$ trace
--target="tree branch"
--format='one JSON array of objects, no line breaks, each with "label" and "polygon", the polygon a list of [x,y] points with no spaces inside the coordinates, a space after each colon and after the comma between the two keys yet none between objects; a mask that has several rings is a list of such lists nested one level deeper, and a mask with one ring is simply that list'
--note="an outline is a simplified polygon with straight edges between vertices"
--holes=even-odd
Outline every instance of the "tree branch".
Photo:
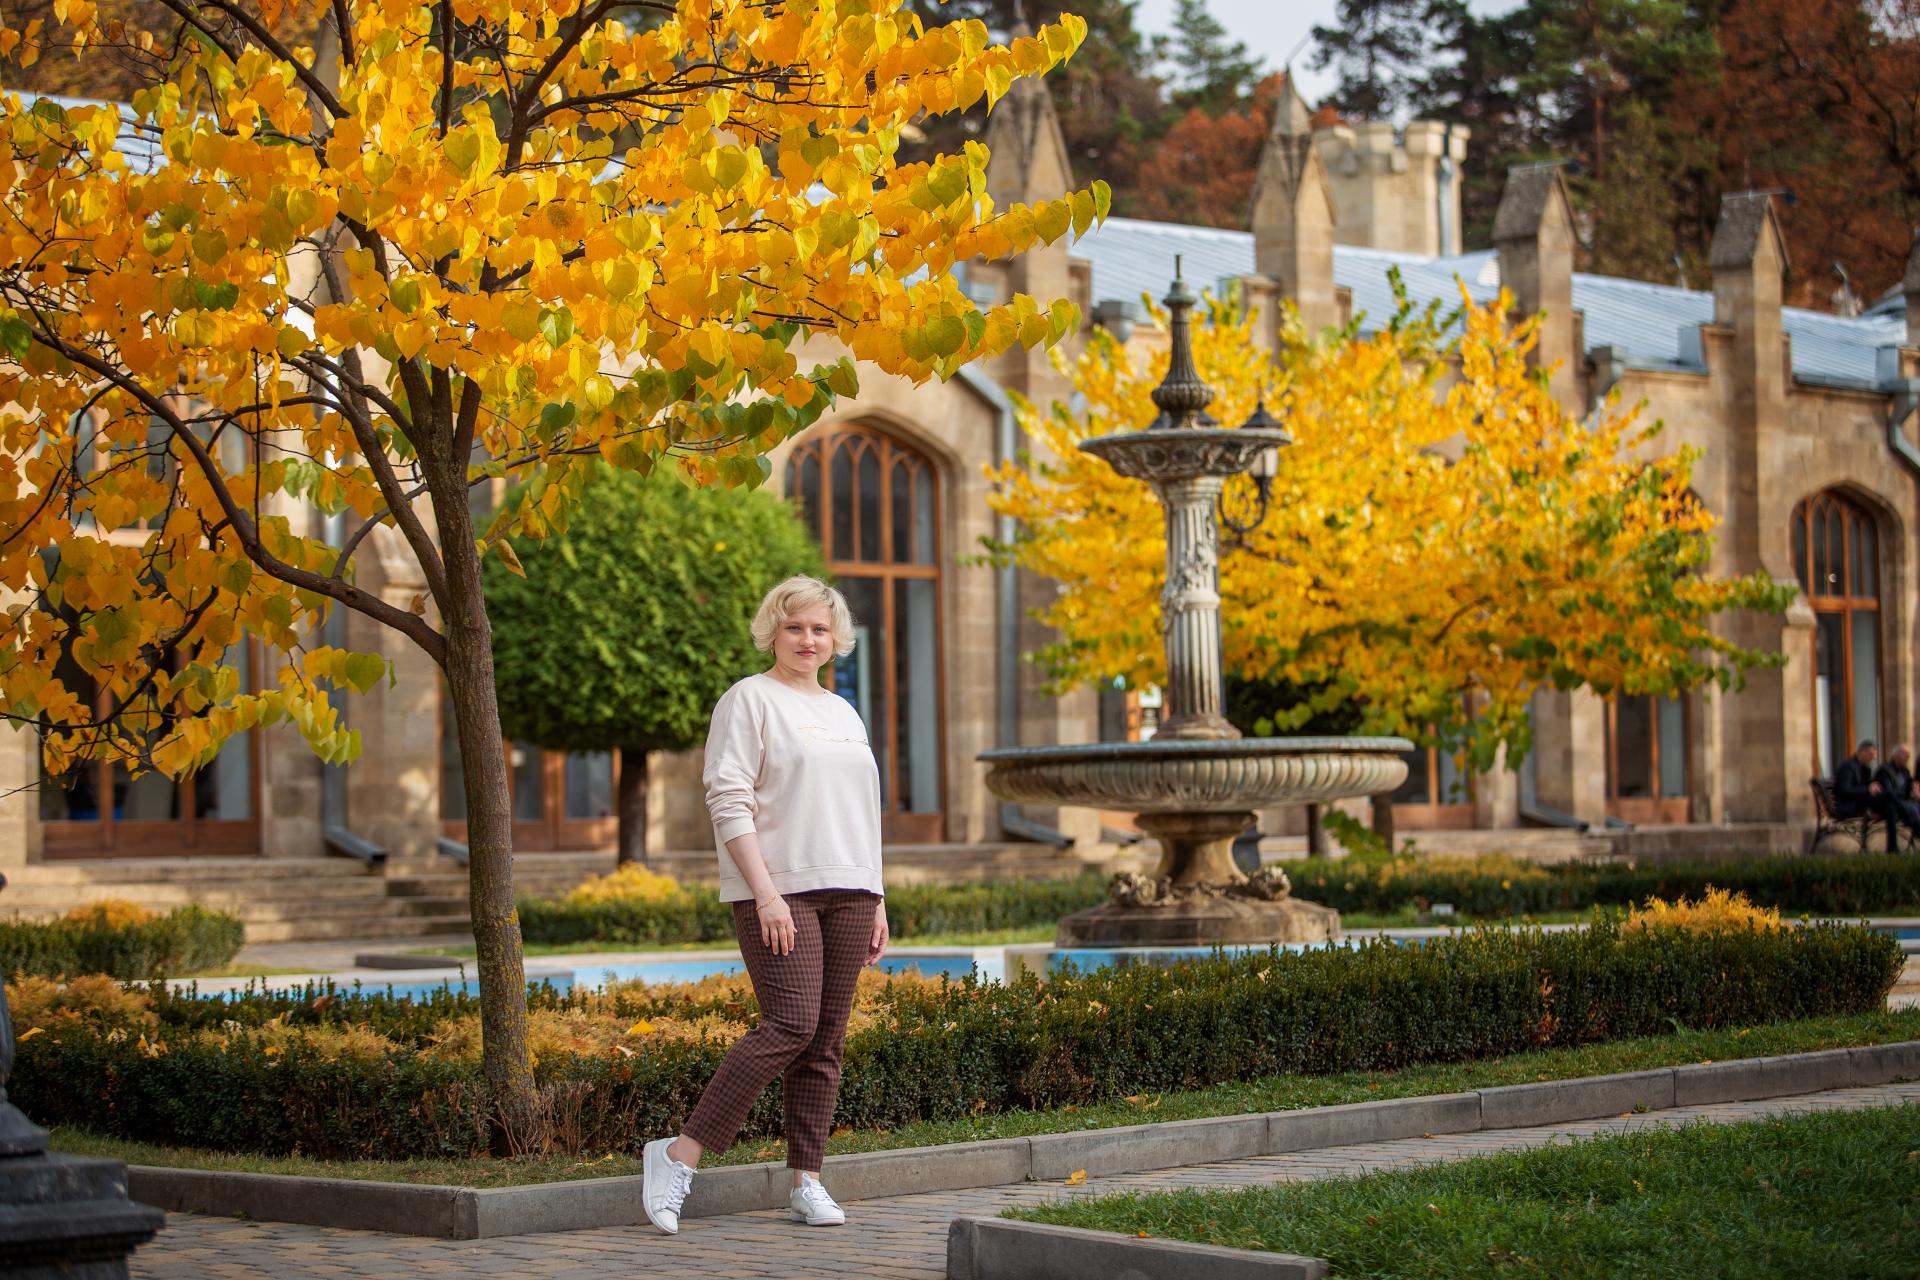
[{"label": "tree branch", "polygon": [[167,424],[198,465],[248,558],[271,576],[290,585],[321,594],[390,627],[413,640],[438,664],[445,665],[446,639],[419,616],[400,609],[351,585],[290,564],[273,555],[262,543],[257,530],[228,487],[217,464],[200,441],[161,396],[157,396],[126,371],[44,329],[32,329],[32,340],[113,384]]}]

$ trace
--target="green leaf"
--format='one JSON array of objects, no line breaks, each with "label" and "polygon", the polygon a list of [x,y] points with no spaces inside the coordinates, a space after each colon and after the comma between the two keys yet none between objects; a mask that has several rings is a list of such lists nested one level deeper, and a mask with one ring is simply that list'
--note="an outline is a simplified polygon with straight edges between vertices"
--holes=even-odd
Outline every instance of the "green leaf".
[{"label": "green leaf", "polygon": [[31,327],[13,311],[0,312],[0,347],[17,360],[26,356],[32,344]]},{"label": "green leaf", "polygon": [[392,282],[389,286],[389,299],[397,310],[405,314],[411,314],[419,308],[422,297],[421,288],[417,280],[410,278],[402,278]]},{"label": "green leaf", "polygon": [[551,440],[574,423],[577,417],[577,409],[572,403],[564,404],[548,404],[542,408],[539,435],[543,442]]},{"label": "green leaf", "polygon": [[196,280],[193,284],[194,296],[201,310],[226,310],[231,308],[237,303],[239,296],[238,285],[230,282],[218,285],[212,285]]},{"label": "green leaf", "polygon": [[573,332],[573,321],[570,313],[565,307],[543,310],[539,323],[539,331],[552,347],[558,348],[570,338]]},{"label": "green leaf", "polygon": [[858,375],[851,361],[843,357],[827,368],[825,384],[836,396],[851,398],[859,394]]},{"label": "green leaf", "polygon": [[377,654],[365,653],[350,653],[340,665],[339,673],[356,692],[367,693],[385,676],[391,681],[389,665],[386,659]]},{"label": "green leaf", "polygon": [[928,322],[924,329],[925,340],[934,353],[940,356],[949,356],[959,351],[966,339],[966,328],[960,318],[955,316],[939,316]]}]

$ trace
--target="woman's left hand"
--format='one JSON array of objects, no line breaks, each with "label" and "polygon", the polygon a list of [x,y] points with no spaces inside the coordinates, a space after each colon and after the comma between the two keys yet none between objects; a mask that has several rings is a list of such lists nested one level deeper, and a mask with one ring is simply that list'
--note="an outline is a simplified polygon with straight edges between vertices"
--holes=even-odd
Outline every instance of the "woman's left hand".
[{"label": "woman's left hand", "polygon": [[886,951],[890,938],[890,932],[887,920],[884,897],[876,901],[874,920],[867,957],[865,963],[870,966],[876,964]]}]

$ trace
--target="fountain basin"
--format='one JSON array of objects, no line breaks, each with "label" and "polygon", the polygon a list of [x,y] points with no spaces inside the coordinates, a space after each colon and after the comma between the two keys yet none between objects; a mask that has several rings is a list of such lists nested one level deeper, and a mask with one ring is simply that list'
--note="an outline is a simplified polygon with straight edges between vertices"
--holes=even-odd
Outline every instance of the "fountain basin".
[{"label": "fountain basin", "polygon": [[986,783],[996,795],[1013,802],[1105,808],[1140,813],[1237,813],[1296,803],[1319,803],[1392,791],[1404,782],[1408,767],[1400,753],[1413,751],[1413,743],[1396,737],[1279,737],[1217,740],[1158,738],[1144,742],[1083,744],[990,750],[977,757],[989,766]]},{"label": "fountain basin", "polygon": [[1061,920],[1056,938],[1062,947],[1190,946],[1331,941],[1340,937],[1339,915],[1333,909],[1291,898],[1284,876],[1266,872],[1250,881],[1233,863],[1232,842],[1254,822],[1254,810],[1295,803],[1319,803],[1392,791],[1405,780],[1411,743],[1399,737],[1294,737],[1243,739],[1158,738],[1145,742],[1000,749],[981,754],[991,791],[1015,803],[1061,804],[1135,812],[1140,829],[1159,840],[1162,858],[1152,878],[1117,876],[1111,901]]}]

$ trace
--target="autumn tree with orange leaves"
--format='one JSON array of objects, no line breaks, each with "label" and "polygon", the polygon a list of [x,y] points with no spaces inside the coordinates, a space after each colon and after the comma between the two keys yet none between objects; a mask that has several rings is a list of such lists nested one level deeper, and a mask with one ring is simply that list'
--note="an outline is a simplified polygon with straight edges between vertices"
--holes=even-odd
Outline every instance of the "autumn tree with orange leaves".
[{"label": "autumn tree with orange leaves", "polygon": [[[1274,724],[1284,734],[1319,714],[1357,704],[1364,732],[1400,735],[1461,753],[1475,770],[1491,769],[1502,746],[1516,768],[1530,742],[1529,697],[1539,687],[1662,696],[1708,683],[1726,687],[1753,665],[1777,660],[1730,644],[1711,624],[1729,609],[1783,610],[1793,594],[1762,576],[1727,580],[1706,575],[1713,518],[1686,490],[1693,454],[1684,450],[1647,463],[1655,425],[1637,424],[1632,410],[1611,401],[1589,422],[1567,414],[1527,363],[1536,323],[1513,324],[1508,296],[1447,316],[1406,304],[1374,333],[1311,339],[1292,317],[1278,360],[1252,341],[1252,318],[1234,303],[1212,301],[1194,331],[1195,365],[1216,396],[1210,412],[1228,426],[1245,420],[1260,398],[1295,438],[1283,449],[1265,517],[1248,535],[1226,531],[1219,565],[1225,670],[1246,680],[1282,682],[1309,695]],[[1060,460],[1027,471],[1006,465],[994,472],[993,506],[1021,521],[1021,538],[1000,552],[1061,586],[1045,617],[1063,639],[1037,656],[1061,685],[1120,677],[1139,687],[1163,680],[1159,593],[1165,563],[1164,522],[1151,490],[1076,448],[1087,437],[1144,427],[1156,413],[1148,395],[1166,372],[1166,348],[1144,355],[1098,333],[1068,371],[1084,408],[1021,406],[1022,425]],[[1251,479],[1229,480],[1224,510],[1243,526],[1259,513]]]},{"label": "autumn tree with orange leaves", "polygon": [[[485,1068],[507,1146],[536,1113],[510,858],[511,821],[481,573],[483,556],[513,557],[507,537],[559,531],[597,460],[641,472],[671,464],[700,484],[755,485],[768,451],[857,389],[855,360],[920,381],[1014,346],[1056,342],[1076,320],[1069,303],[1021,296],[982,312],[954,284],[952,263],[1009,257],[1105,215],[1104,187],[1033,207],[994,208],[985,194],[985,148],[903,166],[896,153],[906,122],[991,101],[1067,59],[1086,34],[1076,17],[999,47],[977,21],[927,28],[893,0],[323,0],[155,0],[169,21],[160,37],[80,0],[54,0],[52,21],[0,29],[0,54],[17,65],[60,58],[150,69],[126,108],[0,99],[0,599],[11,599],[0,644],[0,714],[41,735],[48,774],[107,759],[182,776],[251,726],[291,721],[325,760],[348,761],[359,747],[330,694],[386,678],[383,660],[317,642],[330,610],[352,609],[409,638],[445,671],[465,766]],[[416,561],[427,590],[408,607],[356,586],[355,555],[378,535]],[[502,475],[526,481],[527,500],[475,528],[468,488]],[[244,688],[229,652],[249,639],[270,655],[259,688]],[[322,516],[345,520],[346,534],[327,541]]]}]

